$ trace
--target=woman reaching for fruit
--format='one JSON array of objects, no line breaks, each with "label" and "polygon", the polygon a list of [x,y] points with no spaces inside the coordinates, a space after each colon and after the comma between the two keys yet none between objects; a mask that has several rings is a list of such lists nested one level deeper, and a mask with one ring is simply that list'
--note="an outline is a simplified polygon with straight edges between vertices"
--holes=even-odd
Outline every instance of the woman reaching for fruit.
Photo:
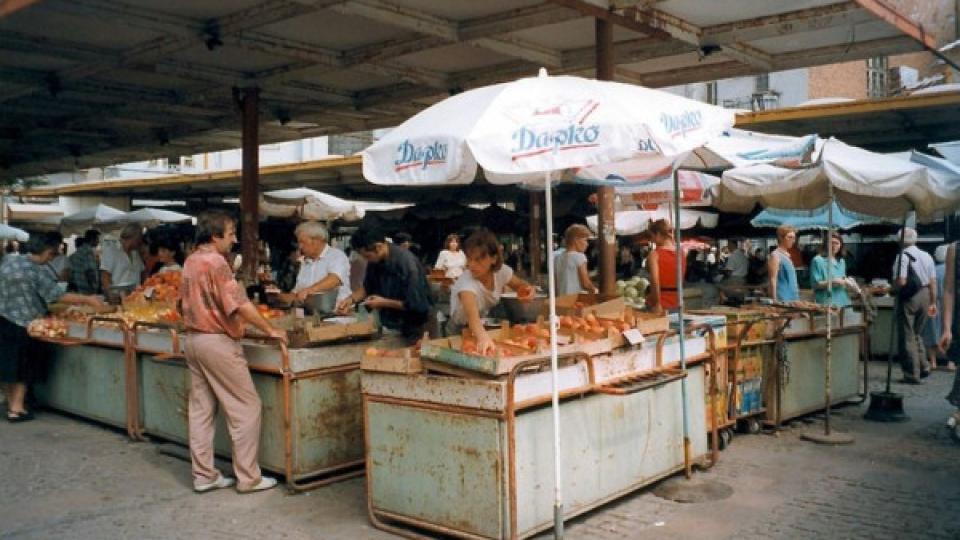
[{"label": "woman reaching for fruit", "polygon": [[459,334],[465,325],[476,338],[477,354],[484,355],[496,349],[494,342],[484,328],[481,319],[498,303],[506,287],[513,289],[521,300],[530,299],[534,293],[533,287],[523,280],[517,277],[509,266],[504,264],[497,239],[493,233],[485,229],[480,229],[472,234],[464,243],[467,269],[451,287],[451,312],[448,328],[449,335]]},{"label": "woman reaching for fruit", "polygon": [[103,302],[98,297],[65,292],[59,287],[53,274],[45,266],[53,259],[63,239],[59,233],[33,233],[27,244],[25,255],[12,255],[5,258],[0,266],[0,344],[0,382],[4,387],[8,406],[7,417],[8,422],[21,422],[33,419],[33,414],[24,408],[24,401],[29,385],[38,380],[41,373],[42,357],[38,357],[36,343],[28,333],[27,328],[33,320],[44,316],[48,311],[48,305],[57,302],[103,307]]}]

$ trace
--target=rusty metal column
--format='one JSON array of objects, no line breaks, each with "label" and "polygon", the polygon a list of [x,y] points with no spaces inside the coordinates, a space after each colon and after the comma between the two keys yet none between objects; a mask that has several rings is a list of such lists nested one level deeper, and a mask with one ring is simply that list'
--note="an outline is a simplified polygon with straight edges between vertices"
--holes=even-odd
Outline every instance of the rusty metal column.
[{"label": "rusty metal column", "polygon": [[536,285],[539,281],[543,248],[541,235],[542,219],[542,198],[540,192],[532,191],[529,194],[530,231],[528,251],[530,258],[530,282]]},{"label": "rusty metal column", "polygon": [[[605,186],[598,189],[598,215],[599,287],[601,294],[612,295],[616,293],[616,265],[617,245],[614,222],[614,201],[615,195],[614,188]],[[605,20],[595,19],[596,61],[596,79],[601,80],[614,80],[613,38],[613,24]]]},{"label": "rusty metal column", "polygon": [[247,88],[242,91],[242,173],[240,201],[241,213],[241,243],[242,265],[241,274],[249,286],[255,281],[258,262],[258,231],[259,219],[258,210],[259,188],[259,137],[258,133],[259,117],[259,88]]}]

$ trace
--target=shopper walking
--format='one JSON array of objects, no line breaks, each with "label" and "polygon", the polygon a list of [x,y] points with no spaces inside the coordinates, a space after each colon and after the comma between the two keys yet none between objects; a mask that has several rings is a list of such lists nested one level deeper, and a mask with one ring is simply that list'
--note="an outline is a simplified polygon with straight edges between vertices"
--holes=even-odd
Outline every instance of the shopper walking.
[{"label": "shopper walking", "polygon": [[[197,493],[237,485],[237,490],[243,493],[268,489],[276,485],[276,479],[262,476],[257,460],[260,434],[261,402],[255,390],[239,339],[244,335],[245,323],[250,323],[266,335],[286,342],[286,333],[269,325],[246,296],[245,291],[235,279],[226,258],[236,241],[236,224],[232,218],[221,212],[209,212],[199,216],[196,231],[197,250],[185,261],[181,294],[183,319],[187,332],[185,347],[186,358],[191,377],[189,401],[189,438],[194,488]],[[214,466],[215,417],[218,405],[224,410],[233,447],[233,464],[237,480],[224,477]]]},{"label": "shopper walking", "polygon": [[909,384],[920,384],[920,379],[929,375],[930,366],[927,360],[922,331],[929,317],[935,317],[937,312],[937,287],[934,261],[930,255],[916,246],[917,234],[913,228],[906,228],[901,232],[905,247],[898,256],[893,269],[893,276],[900,300],[900,309],[897,316],[900,329],[901,347],[901,364],[904,377],[902,382]]}]

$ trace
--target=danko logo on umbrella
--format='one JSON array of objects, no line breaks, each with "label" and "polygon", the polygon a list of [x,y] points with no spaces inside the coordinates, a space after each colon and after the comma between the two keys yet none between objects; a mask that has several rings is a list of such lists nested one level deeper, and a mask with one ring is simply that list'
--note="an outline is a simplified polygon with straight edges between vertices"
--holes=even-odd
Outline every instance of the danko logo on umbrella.
[{"label": "danko logo on umbrella", "polygon": [[601,104],[594,99],[582,100],[563,101],[549,106],[516,107],[505,114],[521,125],[512,135],[513,145],[511,149],[512,160],[516,161],[528,157],[546,153],[594,147],[598,146],[597,141],[600,135],[600,126],[596,124],[585,125],[587,121]]},{"label": "danko logo on umbrella", "polygon": [[431,166],[446,165],[449,145],[436,141],[428,145],[416,146],[408,140],[404,140],[397,148],[397,158],[394,163],[394,170],[397,172],[414,167],[419,167],[425,169]]}]

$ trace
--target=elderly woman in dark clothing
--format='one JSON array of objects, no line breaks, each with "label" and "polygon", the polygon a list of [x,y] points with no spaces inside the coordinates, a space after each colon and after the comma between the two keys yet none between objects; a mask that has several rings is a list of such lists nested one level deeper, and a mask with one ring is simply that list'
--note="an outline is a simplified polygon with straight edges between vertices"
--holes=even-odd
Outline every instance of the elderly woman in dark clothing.
[{"label": "elderly woman in dark clothing", "polygon": [[0,357],[0,383],[3,383],[8,406],[7,421],[20,422],[32,419],[32,414],[23,407],[27,386],[36,380],[39,374],[39,361],[35,354],[36,344],[26,331],[31,321],[47,314],[49,304],[57,301],[76,304],[85,304],[98,307],[104,305],[98,297],[65,292],[59,287],[55,277],[46,266],[57,254],[63,236],[57,233],[33,234],[25,247],[26,255],[7,255],[0,266]]}]

